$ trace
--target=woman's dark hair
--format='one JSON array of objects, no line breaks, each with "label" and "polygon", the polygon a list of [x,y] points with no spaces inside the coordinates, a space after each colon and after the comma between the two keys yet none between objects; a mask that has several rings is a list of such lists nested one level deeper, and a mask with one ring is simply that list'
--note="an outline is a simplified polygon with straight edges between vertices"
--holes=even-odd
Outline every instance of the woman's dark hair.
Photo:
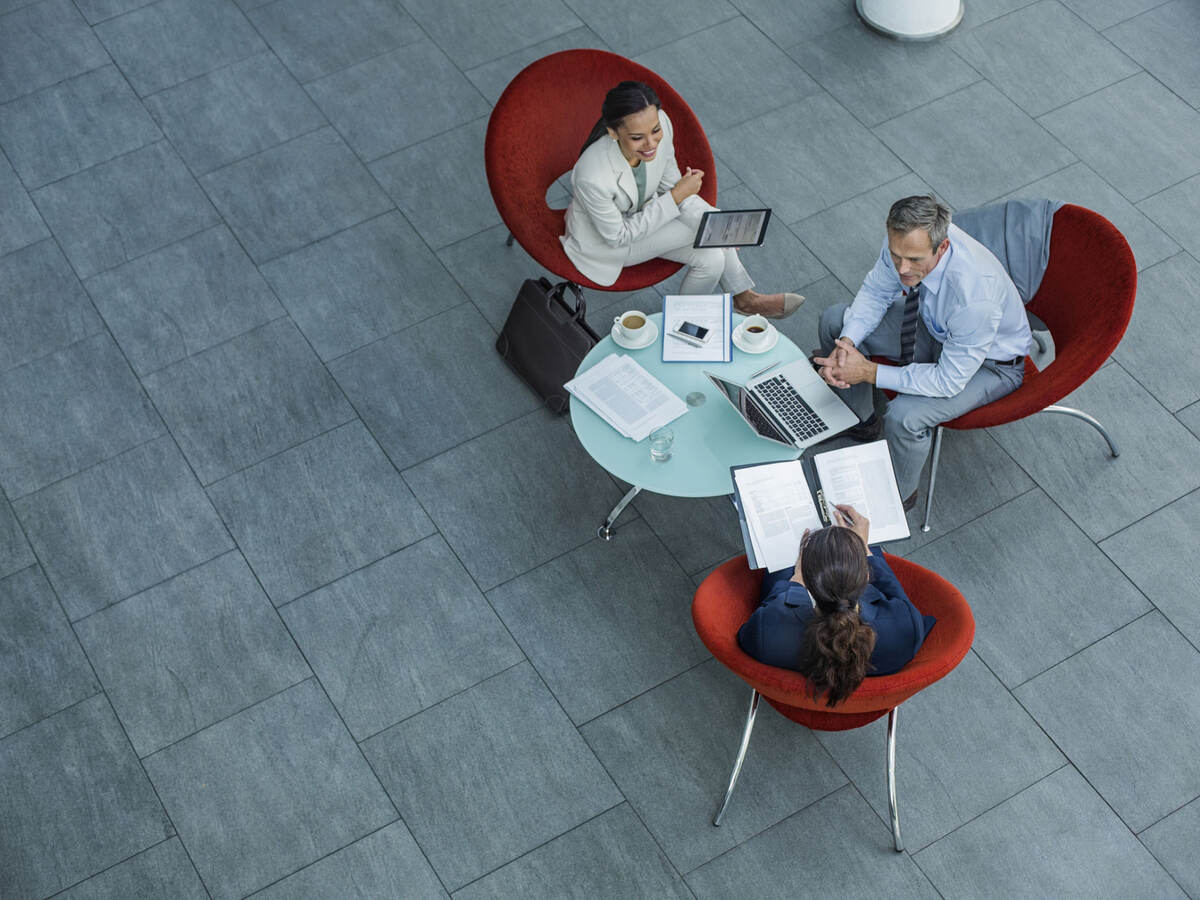
[{"label": "woman's dark hair", "polygon": [[857,602],[870,579],[865,546],[859,535],[847,528],[834,526],[811,532],[802,547],[801,570],[805,586],[817,605],[803,636],[797,669],[809,679],[814,695],[825,694],[831,708],[854,692],[865,677],[876,638],[875,631],[860,618]]},{"label": "woman's dark hair", "polygon": [[581,148],[580,155],[593,143],[605,134],[609,128],[616,130],[624,119],[649,107],[662,108],[659,99],[653,88],[643,83],[634,81],[623,81],[608,92],[602,105],[601,116]]}]

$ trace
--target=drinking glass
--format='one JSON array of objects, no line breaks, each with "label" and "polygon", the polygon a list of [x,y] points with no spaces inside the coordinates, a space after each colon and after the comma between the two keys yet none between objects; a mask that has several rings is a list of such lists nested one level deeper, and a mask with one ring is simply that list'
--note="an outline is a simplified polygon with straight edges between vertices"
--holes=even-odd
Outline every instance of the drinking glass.
[{"label": "drinking glass", "polygon": [[666,462],[671,458],[674,433],[670,428],[664,427],[651,432],[649,436],[650,455],[653,462]]}]

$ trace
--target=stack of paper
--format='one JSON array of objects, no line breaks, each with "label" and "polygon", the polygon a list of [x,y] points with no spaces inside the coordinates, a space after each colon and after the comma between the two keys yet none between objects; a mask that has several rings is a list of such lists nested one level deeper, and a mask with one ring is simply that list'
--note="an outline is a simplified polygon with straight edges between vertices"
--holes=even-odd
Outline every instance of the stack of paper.
[{"label": "stack of paper", "polygon": [[895,477],[890,454],[885,439],[873,442],[844,448],[819,454],[813,457],[817,477],[827,506],[851,505],[870,520],[869,543],[876,543],[907,539],[910,533]]},{"label": "stack of paper", "polygon": [[806,529],[819,530],[824,524],[814,502],[800,461],[796,460],[735,469],[734,479],[745,522],[744,537],[748,538],[747,552],[753,567],[763,567],[772,573],[794,565],[798,556],[800,541]]},{"label": "stack of paper", "polygon": [[869,520],[868,544],[906,539],[910,533],[897,486],[886,440],[824,452],[810,459],[732,467],[736,506],[751,568],[764,567],[773,572],[793,565],[804,529],[818,529],[838,522],[836,506],[851,506]]},{"label": "stack of paper", "polygon": [[[732,358],[732,299],[730,294],[717,295],[670,295],[663,298],[663,353],[662,358],[664,362],[729,362]],[[709,329],[704,341],[699,347],[671,334],[684,321]]]},{"label": "stack of paper", "polygon": [[623,435],[636,441],[642,440],[654,430],[674,420],[687,411],[687,405],[629,356],[613,353],[563,386],[573,395],[577,397]]}]

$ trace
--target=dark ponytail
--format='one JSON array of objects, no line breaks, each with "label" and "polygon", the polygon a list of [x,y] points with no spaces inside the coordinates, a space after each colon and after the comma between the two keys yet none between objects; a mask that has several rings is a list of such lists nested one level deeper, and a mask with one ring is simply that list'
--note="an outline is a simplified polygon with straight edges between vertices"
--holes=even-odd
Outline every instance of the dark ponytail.
[{"label": "dark ponytail", "polygon": [[833,707],[854,692],[866,676],[876,637],[874,630],[860,619],[858,601],[869,580],[865,546],[861,538],[849,529],[835,526],[811,533],[803,546],[801,568],[805,586],[816,603],[816,610],[806,629],[802,639],[797,669],[809,679],[814,695],[825,694],[828,707]]},{"label": "dark ponytail", "polygon": [[608,129],[616,130],[626,117],[653,106],[657,109],[661,108],[658,96],[652,88],[644,83],[633,81],[623,81],[608,92],[602,105],[601,116],[581,148],[580,155],[593,143],[607,133]]}]

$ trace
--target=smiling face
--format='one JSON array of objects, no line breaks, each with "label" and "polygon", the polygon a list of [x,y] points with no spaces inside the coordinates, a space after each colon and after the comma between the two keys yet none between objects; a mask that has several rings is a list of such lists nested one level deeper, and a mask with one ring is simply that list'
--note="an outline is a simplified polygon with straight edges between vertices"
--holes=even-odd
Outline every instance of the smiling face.
[{"label": "smiling face", "polygon": [[658,108],[652,105],[638,112],[625,116],[616,129],[608,128],[609,135],[616,140],[624,157],[634,166],[654,159],[663,136],[663,132]]},{"label": "smiling face", "polygon": [[902,284],[906,287],[911,287],[922,281],[936,266],[949,247],[948,237],[936,249],[932,247],[928,231],[919,227],[906,232],[888,231],[889,252]]}]

